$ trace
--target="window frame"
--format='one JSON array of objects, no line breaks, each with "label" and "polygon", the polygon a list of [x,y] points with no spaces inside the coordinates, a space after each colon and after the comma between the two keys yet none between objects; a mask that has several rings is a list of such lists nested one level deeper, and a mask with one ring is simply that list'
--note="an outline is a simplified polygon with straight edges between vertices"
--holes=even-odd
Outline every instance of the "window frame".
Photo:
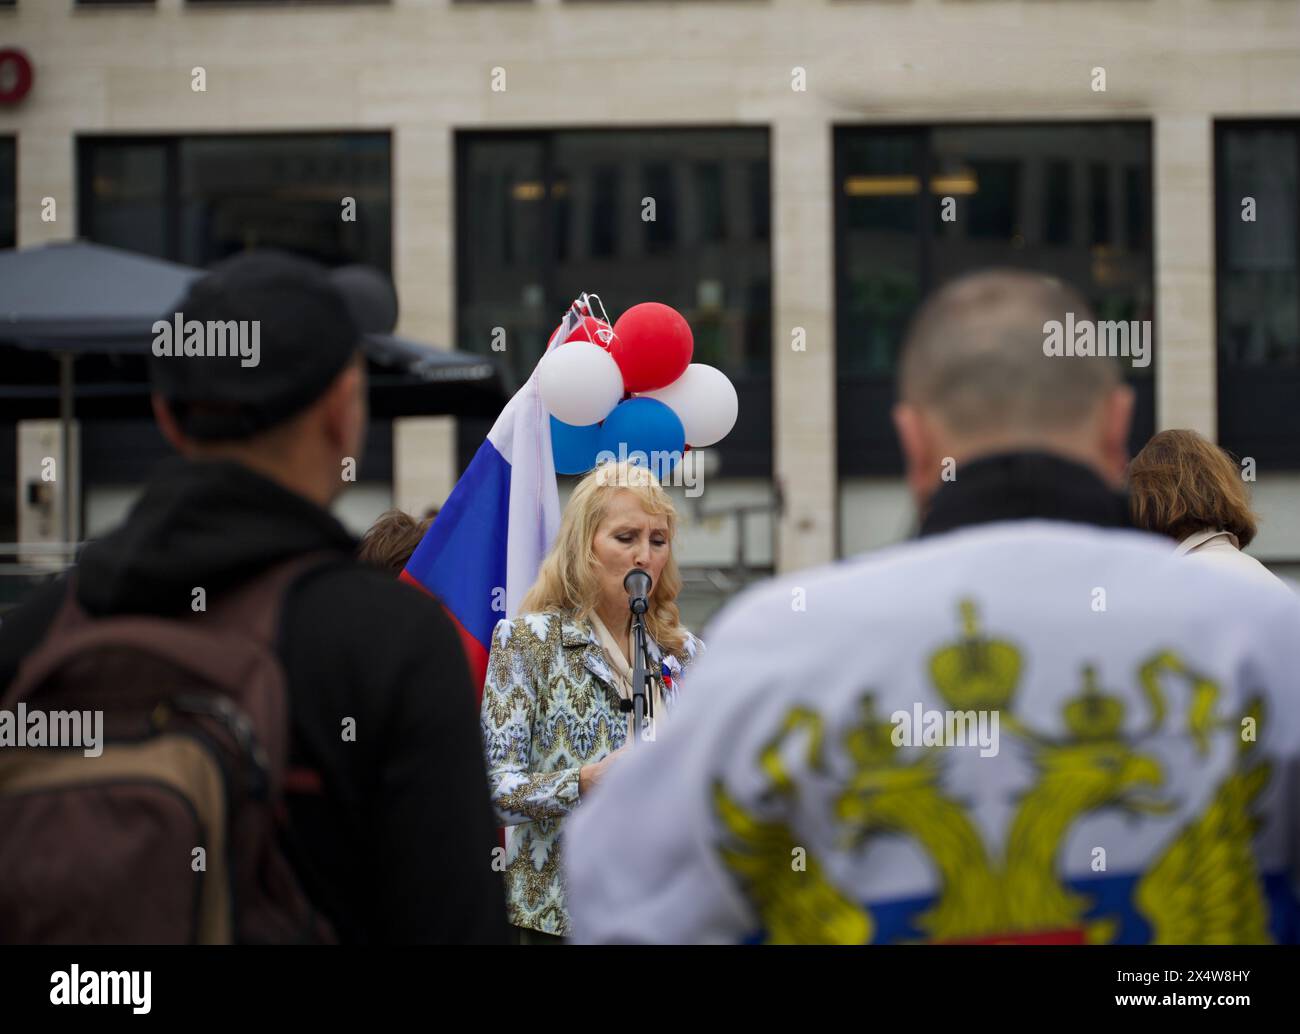
[{"label": "window frame", "polygon": [[[1153,118],[935,120],[930,122],[887,122],[833,121],[831,170],[833,257],[833,301],[832,324],[835,343],[836,439],[836,479],[901,476],[904,471],[902,453],[887,417],[876,433],[859,436],[845,433],[844,376],[841,372],[841,350],[845,344],[841,330],[841,314],[846,311],[848,204],[842,185],[851,171],[844,142],[855,133],[880,132],[913,137],[922,198],[935,199],[929,187],[936,170],[932,133],[947,129],[1060,129],[1135,126],[1145,130],[1148,157],[1146,190],[1151,202],[1147,212],[1150,228],[1145,274],[1151,290],[1152,322],[1156,331],[1157,298],[1155,220],[1155,138]],[[935,231],[933,214],[923,201],[916,205],[917,273],[922,300],[936,289],[934,254],[942,244]],[[1135,449],[1155,431],[1158,362],[1152,361],[1149,375],[1127,380],[1135,387],[1137,398],[1129,445]],[[854,403],[853,412],[876,411],[887,413],[896,399],[897,370],[887,375],[852,375],[865,389],[865,396]],[[1073,246],[1090,248],[1090,216],[1086,213],[1082,224],[1074,232],[1083,236]],[[1085,187],[1086,173],[1072,184],[1076,191]],[[1158,344],[1158,334],[1153,333],[1153,356]],[[1115,199],[1110,197],[1113,221]]]},{"label": "window frame", "polygon": [[[775,246],[772,238],[774,169],[773,128],[769,123],[734,123],[699,124],[572,125],[568,124],[498,128],[476,124],[452,126],[453,170],[452,238],[455,273],[452,294],[452,320],[458,337],[466,298],[466,282],[461,275],[472,267],[465,253],[467,234],[465,221],[470,212],[470,145],[475,139],[499,141],[536,141],[542,148],[540,167],[543,184],[554,184],[557,174],[555,148],[557,137],[573,135],[638,134],[704,134],[724,132],[763,133],[767,168],[766,196],[767,226],[753,226],[752,241],[766,248],[766,278],[769,315],[775,302]],[[753,451],[747,450],[737,465],[720,471],[721,478],[756,478],[770,480],[776,476],[775,441],[771,420],[767,420],[761,432],[753,436]],[[465,419],[457,422],[457,466],[462,472],[490,424]],[[766,384],[769,412],[775,416],[775,326],[769,330]],[[556,298],[558,274],[555,263],[544,262],[537,278],[547,299]],[[546,254],[556,254],[555,220],[550,211],[542,221],[542,241]],[[690,249],[697,244],[678,227],[677,248]],[[750,192],[750,168],[757,158],[745,160],[744,184]],[[750,384],[761,376],[745,372],[743,380]],[[555,205],[550,190],[546,191],[546,204]],[[746,420],[742,389],[741,421]],[[677,197],[678,216],[683,200]],[[753,314],[746,300],[746,312]],[[762,453],[761,463],[754,459]]]},{"label": "window frame", "polygon": [[75,173],[77,188],[77,232],[79,237],[90,240],[91,216],[95,208],[92,176],[88,156],[93,148],[121,146],[161,145],[164,149],[164,201],[166,225],[167,261],[185,262],[181,255],[181,144],[187,140],[279,139],[284,140],[362,137],[385,138],[389,145],[387,186],[389,202],[388,271],[394,269],[396,195],[395,186],[395,132],[390,128],[364,128],[359,129],[301,130],[259,130],[244,132],[204,131],[161,134],[153,132],[135,133],[92,132],[74,134]]}]

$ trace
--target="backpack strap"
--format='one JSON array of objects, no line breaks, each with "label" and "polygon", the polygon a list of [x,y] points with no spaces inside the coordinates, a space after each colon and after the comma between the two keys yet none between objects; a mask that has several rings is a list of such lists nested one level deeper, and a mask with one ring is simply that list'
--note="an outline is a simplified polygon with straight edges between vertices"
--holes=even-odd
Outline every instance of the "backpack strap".
[{"label": "backpack strap", "polygon": [[318,570],[352,562],[348,554],[336,551],[321,550],[293,557],[271,567],[249,582],[225,593],[209,609],[205,623],[225,628],[234,628],[251,635],[256,641],[274,649],[278,641],[283,603],[291,588],[303,577]]},{"label": "backpack strap", "polygon": [[[317,551],[294,557],[272,567],[248,583],[222,595],[203,617],[202,626],[209,630],[224,630],[250,639],[278,659],[278,644],[284,600],[298,581],[317,570],[350,562],[351,556],[334,551]],[[288,688],[286,680],[280,693],[246,702],[252,726],[247,732],[261,748],[270,778],[272,801],[279,802],[288,763],[289,745]],[[211,702],[221,709],[227,702],[220,699]],[[200,702],[189,700],[191,707]]]}]

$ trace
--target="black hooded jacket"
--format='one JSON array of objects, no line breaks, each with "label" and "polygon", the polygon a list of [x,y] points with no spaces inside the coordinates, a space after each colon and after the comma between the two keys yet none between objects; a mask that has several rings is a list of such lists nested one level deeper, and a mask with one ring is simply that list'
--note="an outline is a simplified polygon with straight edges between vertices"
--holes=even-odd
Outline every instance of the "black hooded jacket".
[{"label": "black hooded jacket", "polygon": [[[507,937],[502,884],[491,863],[495,841],[474,692],[457,633],[438,603],[390,576],[350,560],[357,543],[333,516],[300,496],[234,462],[177,462],[165,466],[119,529],[84,548],[78,567],[78,599],[92,615],[188,613],[194,587],[203,587],[210,601],[278,562],[306,552],[337,551],[341,561],[310,572],[292,586],[284,602],[278,649],[287,674],[290,712],[290,767],[304,771],[300,792],[289,793],[286,848],[306,891],[346,942],[501,942]],[[0,687],[8,686],[24,655],[41,640],[61,601],[66,582],[58,580],[0,622]],[[355,718],[355,742],[343,741],[343,719]]]}]

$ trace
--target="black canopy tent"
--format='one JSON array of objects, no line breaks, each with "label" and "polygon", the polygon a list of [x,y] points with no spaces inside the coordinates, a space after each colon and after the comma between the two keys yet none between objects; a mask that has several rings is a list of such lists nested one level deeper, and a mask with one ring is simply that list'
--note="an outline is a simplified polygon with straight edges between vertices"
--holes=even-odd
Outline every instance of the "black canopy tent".
[{"label": "black canopy tent", "polygon": [[[6,419],[59,417],[63,423],[63,469],[69,469],[70,427],[74,415],[101,419],[136,419],[150,416],[147,364],[155,321],[171,312],[201,270],[89,242],[68,241],[0,251],[0,414]],[[421,415],[495,417],[507,399],[498,365],[483,357],[439,349],[392,335],[398,310],[391,284],[381,272],[361,267],[347,267],[334,272],[362,329],[369,369],[371,415],[382,418]],[[71,526],[71,493],[63,493],[65,534]],[[58,363],[58,384],[53,383],[50,356]]]}]

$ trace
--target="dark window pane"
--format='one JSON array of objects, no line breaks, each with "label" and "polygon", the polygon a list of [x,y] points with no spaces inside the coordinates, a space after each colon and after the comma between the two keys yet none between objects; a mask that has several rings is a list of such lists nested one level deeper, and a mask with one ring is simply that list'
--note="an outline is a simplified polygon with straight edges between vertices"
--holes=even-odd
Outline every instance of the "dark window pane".
[{"label": "dark window pane", "polygon": [[552,183],[551,192],[554,223],[553,229],[557,259],[562,262],[569,260],[572,244],[571,230],[576,210],[570,202],[569,190],[570,184],[566,178]]},{"label": "dark window pane", "polygon": [[602,167],[594,171],[591,193],[592,198],[590,219],[591,257],[611,257],[617,252],[618,229],[620,220],[617,202],[619,175],[616,167]]},{"label": "dark window pane", "polygon": [[[301,253],[330,265],[367,263],[388,271],[391,265],[390,139],[386,133],[115,138],[91,137],[78,140],[80,233],[87,239],[202,267],[248,246],[273,246]],[[87,486],[143,480],[169,452],[151,421],[116,420],[84,425],[83,473]],[[380,418],[370,421],[362,480],[391,480],[391,421]],[[92,360],[78,361],[78,382],[101,379]],[[355,200],[355,221],[345,220],[344,197]],[[110,368],[112,380],[124,375]]]},{"label": "dark window pane", "polygon": [[1073,170],[1069,161],[1054,160],[1044,163],[1043,203],[1043,231],[1044,243],[1054,245],[1069,245],[1072,239],[1073,211]]},{"label": "dark window pane", "polygon": [[13,138],[0,137],[0,248],[16,247],[16,145]]},{"label": "dark window pane", "polygon": [[[673,167],[666,163],[651,163],[644,168],[643,177],[644,194],[642,200],[642,217],[645,228],[645,244],[647,252],[662,252],[671,249],[677,240],[676,229],[677,218],[676,187]],[[653,219],[646,219],[647,207],[644,202],[646,198],[654,200]]]},{"label": "dark window pane", "polygon": [[391,194],[390,141],[387,134],[205,136],[138,139],[86,138],[79,143],[81,184],[80,217],[83,235],[89,239],[202,267],[249,247],[276,247],[305,255],[329,265],[364,263],[391,270]]},{"label": "dark window pane", "polygon": [[1147,247],[1149,243],[1150,221],[1149,200],[1150,202],[1149,170],[1138,167],[1129,167],[1124,170],[1125,178],[1125,240],[1127,248],[1132,251]]},{"label": "dark window pane", "polygon": [[505,333],[505,350],[497,356],[511,365],[517,378],[522,368],[515,360],[525,355],[539,355],[555,322],[546,310],[544,289],[546,200],[541,189],[547,178],[543,149],[535,139],[509,134],[484,139],[482,148],[460,158],[462,222],[474,228],[472,233],[461,231],[459,257],[459,348],[488,352],[498,327]]},{"label": "dark window pane", "polygon": [[1110,165],[1102,163],[1094,163],[1089,165],[1090,213],[1090,240],[1093,245],[1107,245],[1111,239]]},{"label": "dark window pane", "polygon": [[1019,217],[1019,197],[1020,163],[1003,161],[972,161],[971,166],[974,173],[975,189],[969,203],[969,236],[996,239],[1002,241],[1010,241],[1020,234]]},{"label": "dark window pane", "polygon": [[[1231,366],[1295,366],[1300,364],[1300,297],[1297,286],[1297,129],[1230,129],[1224,137],[1224,187],[1220,199],[1220,231],[1223,243],[1220,316],[1221,348],[1224,361]],[[1243,218],[1243,199],[1254,198],[1254,221]]]},{"label": "dark window pane", "polygon": [[727,237],[726,215],[723,184],[723,168],[718,162],[696,163],[695,170],[696,181],[695,191],[696,217],[695,222],[700,240],[704,242],[717,242]]},{"label": "dark window pane", "polygon": [[918,201],[920,186],[915,138],[913,133],[882,131],[869,137],[846,139],[844,161],[847,170],[840,185],[845,218],[849,228],[874,232],[895,231],[911,234],[917,231]]},{"label": "dark window pane", "polygon": [[[1104,319],[1144,320],[1153,318],[1149,198],[1129,199],[1127,215],[1138,222],[1122,247],[1090,248],[1073,230],[1085,225],[1074,185],[1086,184],[1095,202],[1094,184],[1127,169],[1133,174],[1125,182],[1145,193],[1150,184],[1150,130],[1145,125],[1091,123],[1043,125],[975,125],[902,128],[845,127],[836,131],[835,149],[839,200],[836,214],[837,382],[840,474],[896,473],[901,463],[888,414],[893,399],[896,356],[910,318],[923,297],[948,280],[977,269],[1006,266],[1048,271],[1077,286]],[[1153,365],[1129,371],[1139,394],[1133,440],[1145,439],[1153,428]],[[955,201],[955,220],[943,220],[944,198]],[[1108,161],[1081,163],[1079,156],[1106,155]],[[1105,194],[1102,224],[1109,224],[1109,199]]]},{"label": "dark window pane", "polygon": [[91,240],[162,258],[175,258],[170,230],[176,216],[168,203],[168,145],[164,141],[97,141],[86,150],[82,171],[84,187],[81,218],[84,235]]},{"label": "dark window pane", "polygon": [[1226,448],[1264,463],[1300,469],[1300,420],[1296,400],[1300,398],[1300,206],[1297,167],[1300,162],[1300,122],[1263,124],[1223,123],[1217,129],[1217,189],[1216,216],[1219,259],[1217,274],[1219,375],[1219,440]]},{"label": "dark window pane", "polygon": [[[763,130],[573,131],[522,133],[471,132],[458,135],[458,345],[488,351],[493,325],[507,328],[505,359],[517,384],[529,375],[566,306],[582,291],[599,294],[612,321],[639,301],[661,301],[680,310],[693,328],[695,361],[720,367],[733,379],[741,396],[741,422],[718,448],[723,476],[771,473],[771,273],[766,221],[771,202],[757,169],[768,164],[768,133]],[[479,242],[490,237],[506,203],[482,178],[482,171],[504,153],[511,148],[510,163],[552,185],[541,202],[551,233],[521,258],[518,270],[483,252]],[[467,462],[485,429],[463,420],[458,431],[462,462]],[[726,208],[728,183],[748,191],[748,202]],[[641,223],[642,197],[655,197],[656,222]]]},{"label": "dark window pane", "polygon": [[893,368],[896,350],[906,319],[918,300],[920,255],[919,218],[920,176],[916,134],[911,132],[882,130],[868,135],[844,134],[838,188],[843,226],[840,248],[839,302],[837,320],[838,378],[857,375],[887,376]]},{"label": "dark window pane", "polygon": [[[250,247],[276,247],[303,254],[329,265],[362,262],[387,271],[391,268],[391,196],[390,143],[387,134],[360,134],[347,136],[290,136],[190,137],[180,139],[178,178],[180,201],[180,256],[183,261],[202,266]],[[355,201],[355,220],[343,219],[345,197]]]},{"label": "dark window pane", "polygon": [[770,185],[770,168],[767,159],[748,162],[750,236],[757,240],[767,240],[770,235],[771,206]]}]

